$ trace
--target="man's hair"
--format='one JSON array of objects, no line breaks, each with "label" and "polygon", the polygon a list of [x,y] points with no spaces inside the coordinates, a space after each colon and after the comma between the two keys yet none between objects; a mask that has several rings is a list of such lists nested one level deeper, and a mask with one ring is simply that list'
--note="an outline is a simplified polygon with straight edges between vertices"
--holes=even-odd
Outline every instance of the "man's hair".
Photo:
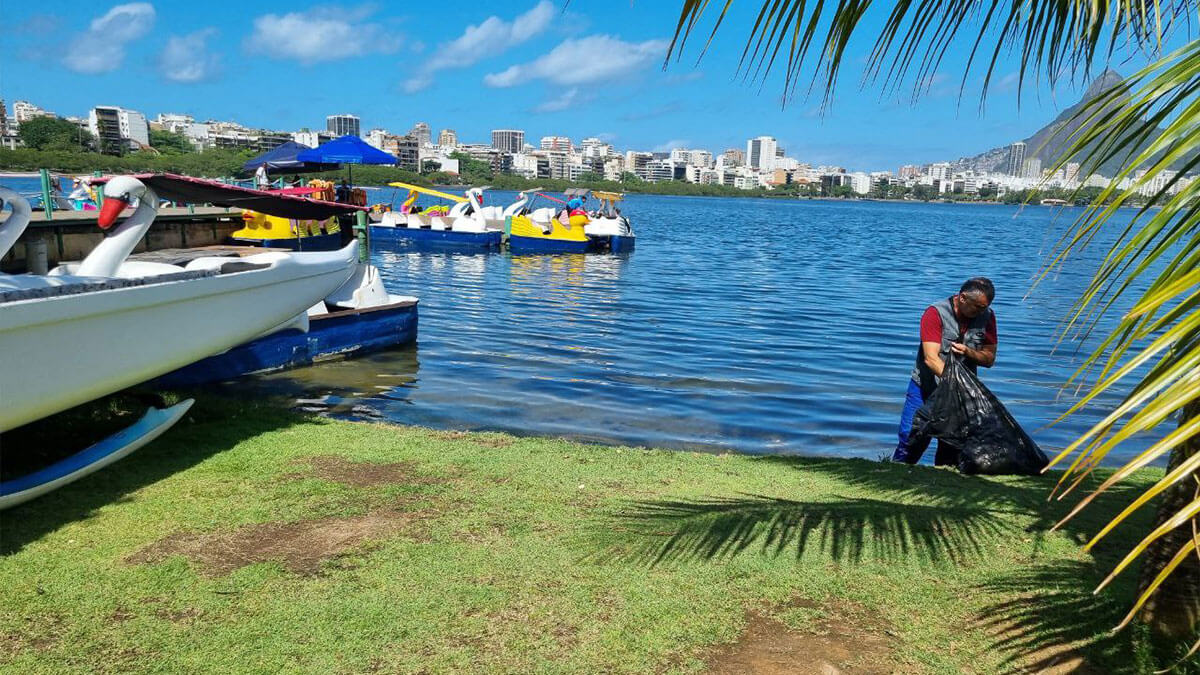
[{"label": "man's hair", "polygon": [[989,304],[994,301],[995,293],[994,285],[991,280],[985,277],[974,277],[964,282],[960,289],[960,293],[982,293],[987,299]]}]

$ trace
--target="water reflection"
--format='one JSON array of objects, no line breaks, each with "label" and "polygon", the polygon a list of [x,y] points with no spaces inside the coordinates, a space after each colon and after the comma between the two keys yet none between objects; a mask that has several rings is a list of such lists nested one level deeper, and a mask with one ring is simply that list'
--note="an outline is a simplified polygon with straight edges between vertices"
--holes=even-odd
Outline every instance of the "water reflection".
[{"label": "water reflection", "polygon": [[[1046,428],[1074,399],[1058,389],[1080,361],[1073,345],[1056,351],[1057,329],[1100,258],[1103,241],[1077,257],[1058,274],[1029,292],[1046,251],[1072,217],[1045,209],[896,203],[833,203],[738,199],[671,198],[634,195],[625,207],[639,231],[638,249],[627,256],[586,254],[527,256],[379,250],[373,255],[390,290],[421,297],[419,350],[403,351],[289,376],[300,395],[338,413],[446,428],[503,430],[519,434],[560,435],[592,441],[767,453],[796,452],[877,457],[893,446],[896,420],[917,346],[917,320],[926,305],[955,291],[964,277],[982,274],[996,281],[1000,342],[997,366],[983,377],[1043,446],[1060,448],[1099,417],[1097,407],[1061,425]],[[699,229],[695,223],[723,222],[722,228]],[[1127,443],[1124,454],[1145,445]]]},{"label": "water reflection", "polygon": [[302,409],[334,415],[373,418],[382,418],[383,401],[391,404],[408,402],[411,394],[418,385],[420,364],[417,345],[409,345],[397,349],[380,352],[354,359],[318,363],[309,367],[266,374],[232,383],[221,385],[230,393],[241,395],[284,396],[293,398]]}]

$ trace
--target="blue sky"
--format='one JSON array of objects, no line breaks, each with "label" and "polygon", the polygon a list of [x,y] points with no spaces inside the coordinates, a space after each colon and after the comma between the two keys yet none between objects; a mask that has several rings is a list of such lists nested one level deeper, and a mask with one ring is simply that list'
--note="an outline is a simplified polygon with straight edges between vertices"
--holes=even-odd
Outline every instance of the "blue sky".
[{"label": "blue sky", "polygon": [[[0,95],[8,104],[23,98],[63,115],[84,115],[93,104],[121,105],[147,113],[174,112],[274,129],[323,128],[325,115],[346,111],[361,116],[364,127],[403,132],[419,121],[456,130],[462,142],[487,142],[491,128],[522,128],[533,143],[543,135],[601,136],[623,149],[744,147],[747,137],[773,134],[792,157],[815,164],[832,163],[860,170],[895,169],[901,164],[955,159],[1027,136],[1077,99],[1082,86],[1061,85],[1058,91],[1028,83],[1018,108],[1013,63],[1002,64],[982,115],[976,85],[958,98],[964,53],[950,53],[929,92],[914,104],[908,94],[881,98],[878,86],[858,87],[862,64],[870,43],[853,44],[832,108],[821,114],[817,97],[780,106],[781,76],[756,85],[738,80],[735,68],[757,3],[734,3],[735,13],[698,67],[695,52],[662,70],[664,51],[678,16],[678,0],[542,0],[342,5],[211,0],[205,3],[6,2],[4,9],[5,56],[0,61]],[[1133,66],[1117,63],[1115,67],[1126,75]]]}]

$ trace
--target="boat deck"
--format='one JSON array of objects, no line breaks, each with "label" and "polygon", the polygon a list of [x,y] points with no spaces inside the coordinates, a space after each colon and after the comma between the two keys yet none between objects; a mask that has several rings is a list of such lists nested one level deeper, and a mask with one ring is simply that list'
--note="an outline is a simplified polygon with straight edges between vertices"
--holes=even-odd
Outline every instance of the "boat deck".
[{"label": "boat deck", "polygon": [[219,256],[242,257],[271,251],[262,247],[229,245],[212,245],[192,248],[169,248],[132,254],[127,258],[132,261],[152,262],[182,266],[195,259],[207,257]]}]

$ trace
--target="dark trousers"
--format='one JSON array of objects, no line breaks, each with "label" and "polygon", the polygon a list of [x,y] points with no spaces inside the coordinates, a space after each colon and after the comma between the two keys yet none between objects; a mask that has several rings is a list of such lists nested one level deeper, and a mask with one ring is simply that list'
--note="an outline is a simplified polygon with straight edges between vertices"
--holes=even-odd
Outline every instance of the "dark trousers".
[{"label": "dark trousers", "polygon": [[[933,391],[923,392],[919,384],[910,379],[906,395],[898,432],[898,444],[893,455],[893,461],[917,464],[932,440],[928,437],[910,440],[913,418],[917,410],[923,406],[926,397]],[[956,447],[939,440],[935,457],[935,465],[956,465],[961,451]]]}]

